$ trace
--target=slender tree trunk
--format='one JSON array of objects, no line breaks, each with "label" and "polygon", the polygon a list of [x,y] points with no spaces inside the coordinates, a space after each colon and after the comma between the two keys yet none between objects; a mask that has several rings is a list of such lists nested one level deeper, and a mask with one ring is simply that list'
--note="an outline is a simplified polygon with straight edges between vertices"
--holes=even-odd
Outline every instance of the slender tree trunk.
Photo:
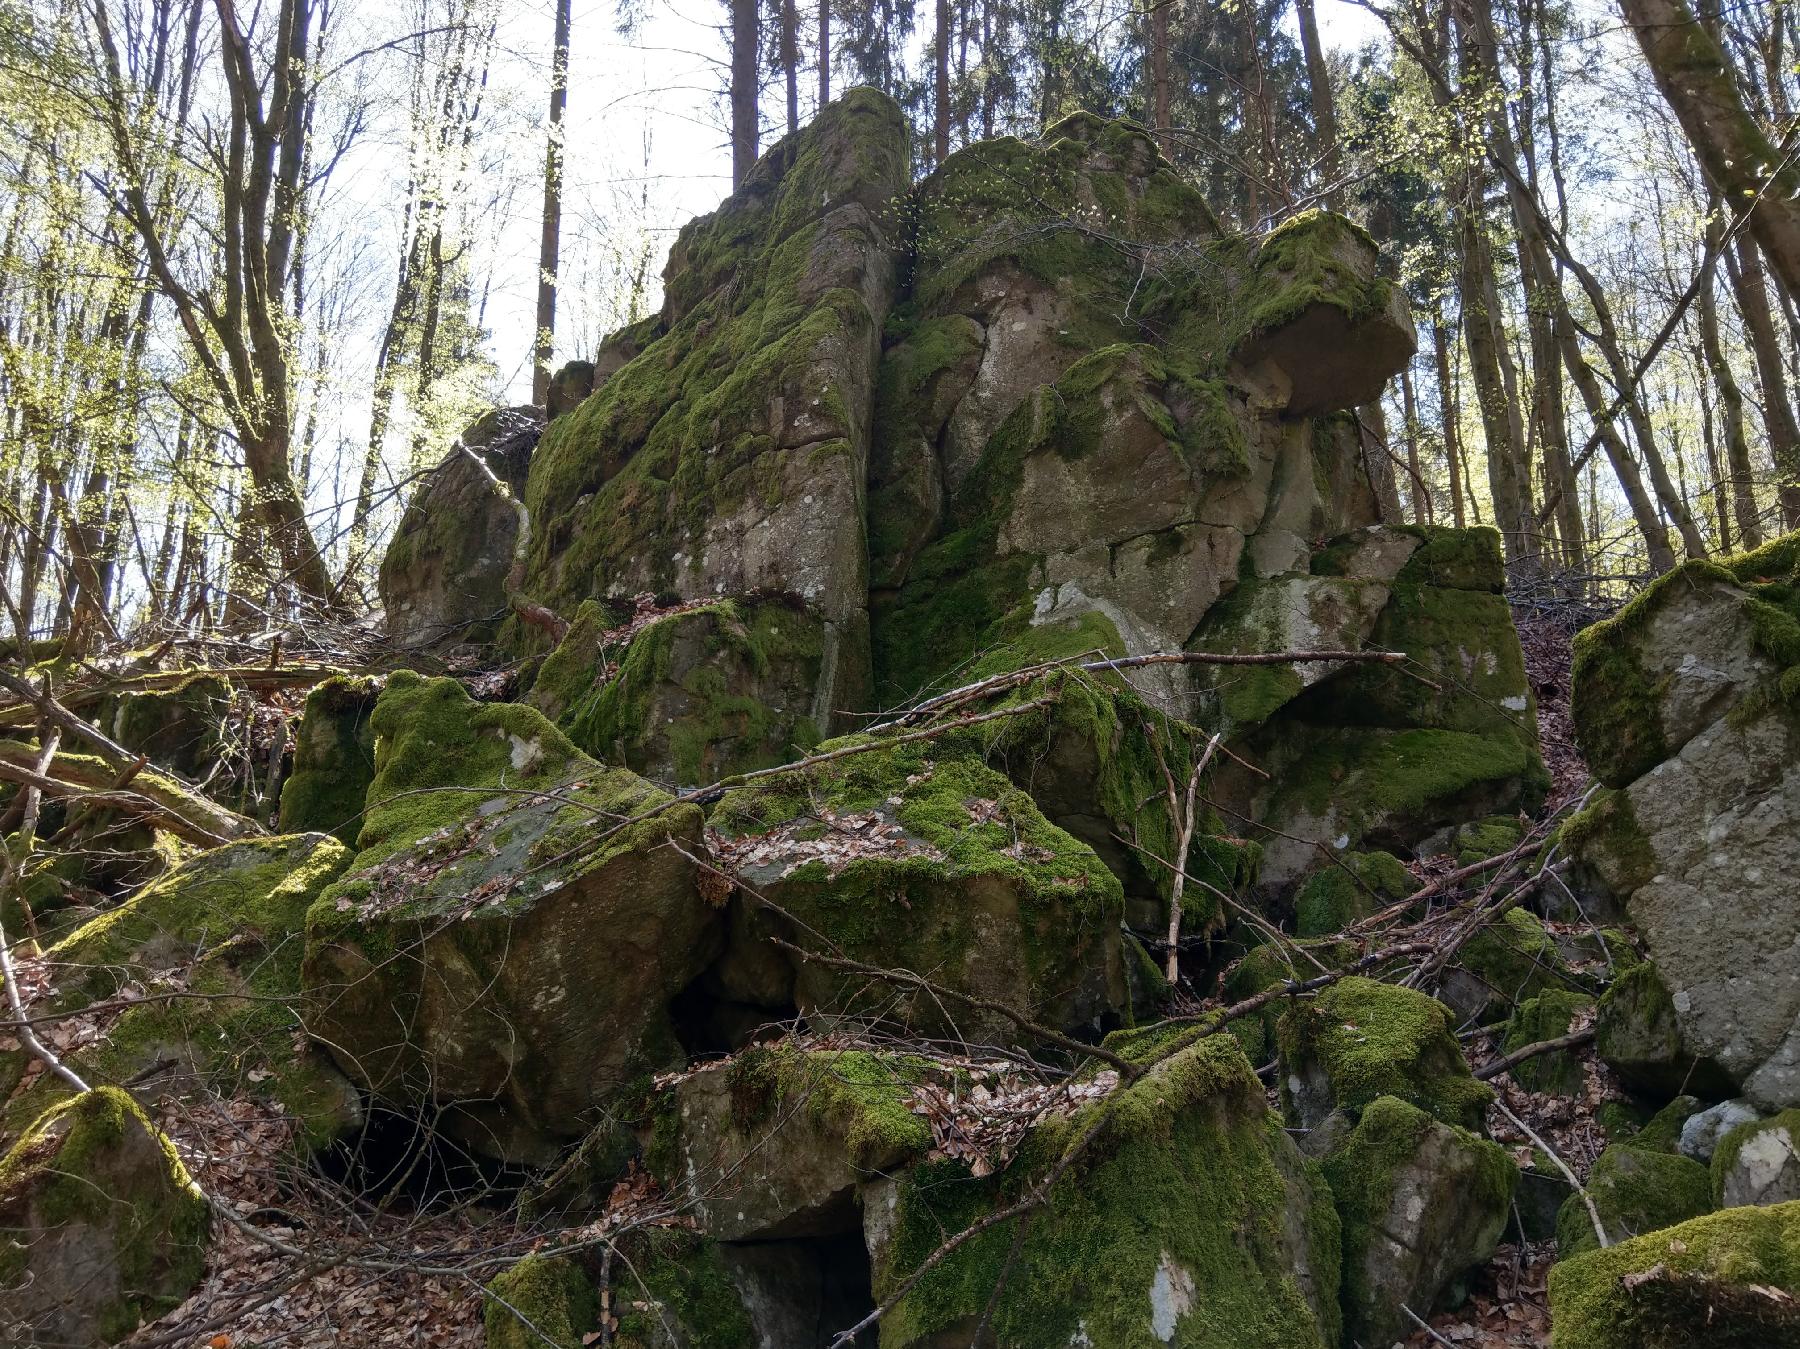
[{"label": "slender tree trunk", "polygon": [[1769,303],[1757,246],[1748,235],[1739,233],[1735,261],[1728,252],[1725,261],[1758,370],[1762,399],[1763,419],[1777,475],[1779,499],[1786,529],[1800,528],[1800,428],[1796,422],[1780,344]]},{"label": "slender tree trunk", "polygon": [[1448,334],[1441,311],[1434,315],[1433,332],[1442,429],[1452,501],[1453,520],[1457,528],[1465,528],[1468,524],[1461,481],[1461,460],[1458,407],[1451,375]]},{"label": "slender tree trunk", "polygon": [[1322,199],[1328,209],[1341,210],[1342,200],[1334,96],[1318,30],[1313,0],[1295,0],[1297,18],[1308,74],[1309,95],[1314,124],[1319,176],[1327,188]]},{"label": "slender tree trunk", "polygon": [[1410,365],[1401,371],[1401,384],[1406,431],[1407,460],[1410,483],[1409,494],[1412,498],[1414,523],[1428,525],[1433,522],[1433,510],[1430,492],[1423,474],[1419,452],[1420,426]]},{"label": "slender tree trunk", "polygon": [[554,337],[560,245],[564,143],[563,123],[567,94],[572,0],[557,0],[543,189],[543,201],[537,298],[537,326],[534,355],[533,403],[547,405],[555,347]]},{"label": "slender tree trunk", "polygon": [[[1731,486],[1730,494],[1737,523],[1737,532],[1743,547],[1756,547],[1762,540],[1754,494],[1750,451],[1745,432],[1743,395],[1724,352],[1719,327],[1713,275],[1709,270],[1697,297],[1704,362],[1718,396],[1718,424],[1725,451],[1725,465]],[[1708,227],[1709,242],[1715,244],[1724,227],[1715,212]]]},{"label": "slender tree trunk", "polygon": [[792,134],[799,129],[799,19],[796,0],[781,0],[781,59],[785,77],[787,122],[788,133]]},{"label": "slender tree trunk", "polygon": [[933,143],[935,162],[941,165],[949,153],[951,119],[950,55],[952,20],[952,8],[950,0],[936,0],[936,28],[934,38],[934,138]]},{"label": "slender tree trunk", "polygon": [[1733,549],[1729,497],[1728,475],[1719,452],[1718,437],[1719,427],[1715,419],[1708,360],[1703,349],[1695,348],[1691,352],[1696,369],[1696,388],[1701,408],[1702,440],[1710,487],[1706,495],[1713,509],[1715,526],[1720,552],[1729,552]]},{"label": "slender tree trunk", "polygon": [[731,28],[731,64],[730,87],[732,163],[732,185],[734,190],[743,183],[758,157],[760,128],[759,123],[758,75],[759,17],[758,0],[730,0]]},{"label": "slender tree trunk", "polygon": [[1176,0],[1147,0],[1149,7],[1149,42],[1150,110],[1152,131],[1163,157],[1173,161],[1174,149],[1170,123],[1169,37],[1169,8]]},{"label": "slender tree trunk", "polygon": [[1746,106],[1734,73],[1718,41],[1708,33],[1683,0],[1620,0],[1620,7],[1645,56],[1657,84],[1675,114],[1705,173],[1734,211],[1742,215],[1784,290],[1800,297],[1800,170],[1767,138]]},{"label": "slender tree trunk", "polygon": [[817,28],[819,108],[823,109],[830,100],[830,59],[831,43],[830,0],[819,0],[817,15]]}]

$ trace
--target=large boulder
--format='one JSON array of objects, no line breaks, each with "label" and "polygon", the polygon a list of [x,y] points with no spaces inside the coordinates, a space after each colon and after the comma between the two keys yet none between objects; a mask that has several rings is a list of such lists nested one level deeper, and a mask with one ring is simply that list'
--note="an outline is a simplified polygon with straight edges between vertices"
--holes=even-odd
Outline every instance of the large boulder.
[{"label": "large boulder", "polygon": [[[507,582],[518,532],[517,512],[494,488],[489,472],[516,496],[524,490],[527,470],[544,426],[543,410],[525,406],[492,410],[473,423],[425,479],[411,499],[379,568],[379,591],[386,614],[388,638],[396,647],[430,649],[493,640],[508,612]],[[471,459],[469,451],[484,460],[487,473]]]},{"label": "large boulder", "polygon": [[[720,852],[742,884],[727,954],[708,976],[708,987],[727,1001],[776,1010],[793,1006],[812,1017],[894,1022],[976,1043],[1019,1043],[1023,1029],[1010,1012],[1058,1028],[1116,1024],[1128,1006],[1120,884],[1092,850],[1046,820],[1029,795],[982,761],[968,741],[952,736],[845,755],[730,795],[712,821],[726,841]],[[873,967],[908,971],[943,989],[897,987],[868,977]],[[823,752],[856,750],[853,742],[823,746]]]},{"label": "large boulder", "polygon": [[[150,1099],[197,1101],[244,1095],[265,1100],[297,1121],[305,1142],[320,1146],[361,1125],[363,1109],[356,1090],[325,1056],[298,1037],[304,920],[309,907],[348,864],[350,855],[340,842],[320,833],[240,841],[188,858],[115,908],[78,928],[45,952],[57,974],[52,991],[28,1008],[34,1016],[73,1016],[94,1005],[95,1033],[71,1048],[68,1061],[89,1082],[148,1080],[140,1090]],[[69,1091],[61,1078],[42,1072],[14,1095],[9,1090],[37,1064],[22,1050],[0,1052],[0,1095],[12,1094],[0,1112],[0,1134],[15,1133]]]},{"label": "large boulder", "polygon": [[1793,973],[1800,946],[1800,892],[1791,882],[1800,860],[1800,540],[1797,533],[1724,563],[1690,562],[1659,579],[1620,613],[1577,637],[1572,706],[1580,744],[1607,791],[1563,829],[1563,840],[1590,880],[1624,901],[1669,994],[1686,1059],[1713,1061],[1756,1104],[1772,1110],[1800,1104],[1800,980]]},{"label": "large boulder", "polygon": [[279,817],[283,832],[327,831],[354,848],[361,827],[368,786],[374,775],[374,737],[370,720],[381,689],[378,679],[338,676],[323,681],[308,695],[294,739],[292,767],[282,788]]},{"label": "large boulder", "polygon": [[212,1214],[171,1145],[127,1092],[113,1087],[99,1087],[52,1107],[0,1161],[0,1340],[11,1345],[95,1346],[117,1343],[184,1300],[203,1274]]},{"label": "large boulder", "polygon": [[1394,1097],[1382,1096],[1364,1107],[1354,1128],[1322,1160],[1342,1225],[1344,1260],[1343,1302],[1347,1343],[1387,1345],[1410,1334],[1414,1323],[1407,1312],[1422,1316],[1442,1302],[1460,1302],[1468,1273],[1488,1260],[1506,1226],[1519,1171],[1499,1145],[1445,1123]]},{"label": "large boulder", "polygon": [[1688,1349],[1692,1346],[1778,1347],[1800,1344],[1800,1200],[1771,1207],[1725,1209],[1561,1262],[1551,1268],[1549,1290],[1555,1349]]},{"label": "large boulder", "polygon": [[1164,1344],[1223,1349],[1300,1349],[1338,1344],[1338,1220],[1316,1165],[1302,1157],[1268,1110],[1254,1072],[1231,1036],[1212,1036],[1165,1058],[1136,1082],[1070,1114],[1054,1113],[1035,1128],[1005,1172],[978,1179],[961,1163],[931,1161],[902,1175],[870,1233],[875,1297],[895,1295],[928,1255],[983,1215],[1022,1199],[1056,1167],[1046,1200],[1034,1212],[991,1225],[913,1281],[883,1321],[882,1342],[900,1349],[965,1343],[985,1317],[995,1343],[1025,1345],[1086,1344],[1098,1349]]},{"label": "large boulder", "polygon": [[700,815],[624,769],[608,769],[581,754],[536,710],[516,704],[475,704],[453,679],[426,680],[403,671],[391,677],[371,720],[379,748],[359,852],[349,870],[307,913],[305,969],[306,1028],[352,1078],[399,1110],[443,1107],[444,1125],[468,1147],[510,1161],[547,1162],[634,1079],[681,1060],[668,1004],[708,962],[719,940],[720,914],[696,888],[694,856],[702,849]]}]

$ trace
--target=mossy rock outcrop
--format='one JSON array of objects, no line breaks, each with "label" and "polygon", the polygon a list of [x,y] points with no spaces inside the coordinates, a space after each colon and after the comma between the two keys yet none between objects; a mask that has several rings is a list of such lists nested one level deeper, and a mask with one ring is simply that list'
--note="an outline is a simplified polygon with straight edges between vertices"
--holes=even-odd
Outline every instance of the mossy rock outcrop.
[{"label": "mossy rock outcrop", "polygon": [[1390,1095],[1451,1125],[1479,1130],[1493,1090],[1473,1077],[1456,1038],[1449,1008],[1420,992],[1353,975],[1335,982],[1312,1000],[1295,1005],[1281,1017],[1277,1030],[1284,1110],[1295,1125],[1310,1130],[1320,1128],[1335,1111],[1353,1120],[1375,1099]]},{"label": "mossy rock outcrop", "polygon": [[293,766],[283,786],[280,807],[280,828],[285,832],[328,831],[353,848],[361,829],[368,787],[374,776],[374,735],[370,720],[380,692],[380,682],[369,678],[335,677],[323,682],[308,695],[295,736]]},{"label": "mossy rock outcrop", "polygon": [[518,532],[518,516],[469,454],[479,455],[488,470],[516,496],[524,490],[528,468],[544,426],[543,410],[527,406],[492,410],[467,428],[415,492],[382,559],[378,582],[390,639],[397,647],[432,650],[467,642],[492,642],[508,614],[507,582]]},{"label": "mossy rock outcrop", "polygon": [[[1038,1022],[1064,1028],[1116,1020],[1128,1005],[1120,930],[1124,902],[1119,882],[1090,848],[1045,820],[1030,796],[980,760],[969,743],[954,738],[857,753],[729,795],[712,817],[745,892],[735,904],[730,946],[705,986],[727,1001],[774,1009],[797,1006],[811,1018],[893,1021],[933,1034],[1015,1043],[1022,1030],[996,1003]],[[869,980],[867,968],[832,966],[831,958],[910,972],[975,1003]],[[827,742],[822,752],[855,744]]]},{"label": "mossy rock outcrop", "polygon": [[1732,1081],[1711,1060],[1697,1059],[1685,1049],[1673,1000],[1654,965],[1645,961],[1622,972],[1607,988],[1599,1000],[1596,1022],[1596,1048],[1601,1059],[1633,1090],[1662,1101],[1689,1092],[1711,1097],[1731,1094]]},{"label": "mossy rock outcrop", "polygon": [[862,1228],[863,1188],[923,1157],[933,1144],[929,1123],[906,1106],[910,1090],[927,1080],[953,1086],[953,1077],[927,1059],[857,1050],[810,1049],[785,1043],[770,1047],[752,1046],[723,1064],[695,1071],[672,1088],[656,1119],[648,1161],[666,1191],[680,1197],[710,1237],[730,1241],[763,1241],[832,1235]]},{"label": "mossy rock outcrop", "polygon": [[687,607],[648,622],[624,638],[612,639],[603,606],[586,601],[562,644],[543,663],[529,698],[585,751],[666,784],[693,786],[799,758],[838,726],[839,710],[857,704],[863,693],[867,670],[827,670],[827,659],[848,654],[829,640],[823,621],[796,597],[763,597]]},{"label": "mossy rock outcrop", "polygon": [[1771,1207],[1725,1209],[1553,1265],[1549,1285],[1553,1349],[1686,1349],[1699,1345],[1729,1349],[1769,1349],[1800,1344],[1800,1200]]},{"label": "mossy rock outcrop", "polygon": [[869,1226],[877,1300],[891,1292],[949,1235],[1019,1198],[1091,1130],[1098,1132],[1051,1187],[1045,1204],[1027,1217],[996,1224],[961,1245],[910,1288],[882,1323],[881,1343],[894,1349],[965,1342],[994,1299],[990,1327],[997,1343],[1027,1345],[1087,1344],[1103,1349],[1171,1343],[1207,1349],[1301,1349],[1338,1344],[1339,1229],[1335,1211],[1317,1167],[1299,1154],[1267,1109],[1254,1073],[1233,1038],[1214,1035],[1174,1055],[1110,1098],[1038,1125],[1006,1172],[977,1180],[957,1162],[922,1163],[902,1175]]},{"label": "mossy rock outcrop", "polygon": [[[305,1140],[318,1147],[361,1123],[358,1093],[321,1052],[297,1046],[305,914],[349,862],[349,852],[329,835],[307,834],[241,841],[191,857],[111,911],[81,926],[45,953],[59,973],[54,998],[33,1008],[37,1014],[74,1011],[124,995],[131,1004],[102,1021],[104,1033],[69,1056],[84,1080],[117,1083],[159,1068],[144,1090],[158,1097],[205,1098],[243,1094],[271,1100],[300,1122]],[[45,1073],[0,1111],[1,1132],[15,1132],[68,1091],[61,1079]],[[24,1050],[0,1055],[0,1080],[11,1086],[25,1066]]]},{"label": "mossy rock outcrop", "polygon": [[1460,1303],[1467,1274],[1488,1260],[1505,1228],[1519,1172],[1501,1147],[1468,1131],[1448,1124],[1397,1098],[1382,1095],[1363,1108],[1354,1128],[1323,1158],[1323,1168],[1341,1221],[1344,1258],[1342,1294],[1346,1343],[1387,1345],[1411,1333],[1413,1323],[1406,1310],[1422,1316],[1441,1303]]},{"label": "mossy rock outcrop", "polygon": [[1800,862],[1800,534],[1790,534],[1748,554],[1719,561],[1690,561],[1658,580],[1616,616],[1577,637],[1571,703],[1578,739],[1608,791],[1562,829],[1562,840],[1588,877],[1624,904],[1668,992],[1684,1058],[1711,1061],[1764,1110],[1800,1104],[1800,983],[1790,976],[1800,898],[1792,879]]},{"label": "mossy rock outcrop", "polygon": [[693,857],[701,847],[699,809],[674,801],[625,769],[607,769],[583,755],[536,710],[515,704],[477,705],[454,680],[392,675],[372,717],[378,752],[360,850],[349,871],[313,904],[306,923],[306,1028],[352,1078],[400,1110],[444,1106],[446,1127],[469,1147],[506,1160],[548,1162],[562,1143],[582,1136],[597,1111],[637,1076],[680,1061],[667,1005],[715,952],[722,919],[696,888]]},{"label": "mossy rock outcrop", "polygon": [[0,1340],[17,1345],[100,1345],[116,1343],[187,1298],[204,1271],[212,1214],[170,1143],[127,1092],[102,1086],[73,1097],[50,1109],[0,1161]]}]

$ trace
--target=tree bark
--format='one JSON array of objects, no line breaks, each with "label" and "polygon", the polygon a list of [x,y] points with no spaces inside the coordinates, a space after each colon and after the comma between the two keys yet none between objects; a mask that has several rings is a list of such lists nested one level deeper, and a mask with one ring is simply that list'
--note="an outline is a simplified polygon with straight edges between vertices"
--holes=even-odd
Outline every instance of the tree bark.
[{"label": "tree bark", "polygon": [[[1739,539],[1744,547],[1755,547],[1763,541],[1754,498],[1750,451],[1745,432],[1743,394],[1722,348],[1713,277],[1710,270],[1704,279],[1697,300],[1705,365],[1718,395],[1719,438],[1725,447],[1725,464]],[[1707,229],[1715,244],[1724,227],[1715,213]],[[1722,547],[1730,546],[1725,541],[1727,531],[1722,533]]]},{"label": "tree bark", "polygon": [[1784,290],[1800,298],[1800,175],[1762,131],[1747,108],[1734,73],[1719,43],[1708,33],[1683,0],[1620,0],[1621,8],[1642,49],[1656,83],[1672,109],[1705,172],[1737,216],[1744,218]]},{"label": "tree bark", "polygon": [[553,53],[543,190],[543,204],[538,283],[532,402],[541,406],[547,404],[552,372],[560,244],[564,142],[563,123],[567,94],[572,0],[557,0],[554,28]]},{"label": "tree bark", "polygon": [[757,159],[759,147],[758,51],[759,25],[758,0],[730,0],[731,30],[730,83],[732,165],[732,185],[734,190],[743,183]]},{"label": "tree bark", "polygon": [[1800,528],[1800,428],[1796,422],[1779,339],[1773,320],[1757,246],[1748,235],[1739,233],[1735,260],[1728,251],[1725,260],[1758,370],[1764,424],[1778,479],[1778,492],[1785,528]]},{"label": "tree bark", "polygon": [[950,68],[950,44],[952,24],[952,9],[950,0],[936,0],[936,28],[934,38],[934,146],[935,163],[941,164],[949,155],[951,116]]},{"label": "tree bark", "polygon": [[818,72],[819,106],[821,112],[830,100],[830,55],[831,45],[830,0],[819,0],[817,18]]},{"label": "tree bark", "polygon": [[799,129],[799,20],[796,0],[781,0],[781,60],[785,77],[787,125],[788,133],[792,134]]},{"label": "tree bark", "polygon": [[1334,96],[1318,30],[1313,0],[1296,0],[1296,13],[1308,75],[1309,95],[1317,145],[1319,175],[1326,186],[1321,201],[1327,209],[1341,210],[1342,199]]},{"label": "tree bark", "polygon": [[1175,0],[1149,0],[1149,56],[1150,110],[1152,131],[1163,157],[1172,160],[1174,151],[1170,122],[1170,81],[1169,72],[1168,9]]},{"label": "tree bark", "polygon": [[1467,522],[1461,479],[1461,461],[1458,407],[1451,375],[1448,330],[1439,311],[1434,316],[1433,331],[1442,433],[1450,482],[1453,518],[1456,528],[1466,528]]}]

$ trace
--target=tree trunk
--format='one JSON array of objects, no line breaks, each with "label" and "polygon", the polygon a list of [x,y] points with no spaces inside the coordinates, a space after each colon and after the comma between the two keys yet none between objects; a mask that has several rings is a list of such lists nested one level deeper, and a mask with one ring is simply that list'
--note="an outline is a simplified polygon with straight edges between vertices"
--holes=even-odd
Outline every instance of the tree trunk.
[{"label": "tree trunk", "polygon": [[572,0],[557,0],[544,176],[532,400],[537,405],[547,405],[552,372],[559,258],[564,146],[563,122],[567,93]]},{"label": "tree trunk", "polygon": [[819,109],[823,109],[829,101],[830,93],[830,0],[819,0],[817,18]]},{"label": "tree trunk", "polygon": [[936,0],[936,29],[934,37],[934,148],[935,162],[941,164],[949,155],[951,117],[950,68],[950,44],[952,24],[952,9],[950,0]]},{"label": "tree trunk", "polygon": [[1448,334],[1441,311],[1434,314],[1433,331],[1442,431],[1451,493],[1453,520],[1457,528],[1465,528],[1468,524],[1461,481],[1461,461],[1458,407],[1451,375]]},{"label": "tree trunk", "polygon": [[1790,295],[1800,296],[1800,173],[1769,140],[1746,107],[1735,76],[1720,45],[1699,22],[1683,0],[1620,0],[1621,11],[1633,30],[1657,84],[1674,113],[1708,178],[1748,226],[1781,284]]},{"label": "tree trunk", "polygon": [[781,0],[781,60],[785,76],[787,124],[788,133],[792,134],[799,129],[799,49],[797,0]]},{"label": "tree trunk", "polygon": [[1173,160],[1174,150],[1170,124],[1170,85],[1169,72],[1168,9],[1176,0],[1147,0],[1150,8],[1149,41],[1150,110],[1152,131],[1161,152],[1166,159]]},{"label": "tree trunk", "polygon": [[1296,13],[1308,74],[1309,94],[1315,133],[1319,175],[1325,186],[1322,202],[1327,209],[1341,210],[1342,200],[1334,96],[1319,35],[1313,0],[1296,0]]},{"label": "tree trunk", "polygon": [[1756,363],[1762,395],[1763,419],[1775,467],[1784,526],[1788,529],[1800,528],[1800,428],[1796,422],[1779,339],[1775,328],[1757,247],[1749,236],[1739,233],[1735,261],[1728,253],[1725,260]]},{"label": "tree trunk", "polygon": [[758,0],[730,0],[731,29],[730,84],[732,164],[732,185],[734,190],[743,183],[757,160],[759,147],[758,50],[759,26]]},{"label": "tree trunk", "polygon": [[[1703,280],[1697,299],[1705,364],[1719,398],[1718,411],[1719,438],[1725,447],[1725,464],[1739,539],[1743,547],[1755,547],[1763,541],[1754,496],[1750,449],[1745,434],[1743,395],[1723,350],[1717,314],[1713,276],[1710,270]],[[1715,213],[1708,227],[1709,241],[1715,244],[1724,227]]]}]

